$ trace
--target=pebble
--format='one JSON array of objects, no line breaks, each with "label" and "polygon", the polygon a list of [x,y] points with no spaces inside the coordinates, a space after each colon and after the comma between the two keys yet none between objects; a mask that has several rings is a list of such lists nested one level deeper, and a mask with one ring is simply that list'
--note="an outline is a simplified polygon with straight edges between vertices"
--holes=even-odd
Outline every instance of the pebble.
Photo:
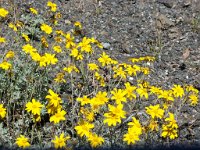
[{"label": "pebble", "polygon": [[108,50],[110,47],[111,46],[110,43],[102,43],[104,49]]}]

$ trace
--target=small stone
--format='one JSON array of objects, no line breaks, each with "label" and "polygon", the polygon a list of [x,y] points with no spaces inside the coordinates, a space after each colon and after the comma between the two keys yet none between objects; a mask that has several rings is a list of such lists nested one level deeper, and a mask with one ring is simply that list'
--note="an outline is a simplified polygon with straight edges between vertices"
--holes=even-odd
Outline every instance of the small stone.
[{"label": "small stone", "polygon": [[132,77],[128,77],[129,82],[130,81],[133,81],[135,79]]},{"label": "small stone", "polygon": [[104,49],[108,50],[110,47],[111,46],[110,43],[102,43]]},{"label": "small stone", "polygon": [[175,1],[173,0],[157,0],[158,3],[160,3],[169,8],[171,8],[175,6]]},{"label": "small stone", "polygon": [[70,20],[66,20],[64,21],[66,25],[67,24],[70,25],[71,23],[71,21]]}]

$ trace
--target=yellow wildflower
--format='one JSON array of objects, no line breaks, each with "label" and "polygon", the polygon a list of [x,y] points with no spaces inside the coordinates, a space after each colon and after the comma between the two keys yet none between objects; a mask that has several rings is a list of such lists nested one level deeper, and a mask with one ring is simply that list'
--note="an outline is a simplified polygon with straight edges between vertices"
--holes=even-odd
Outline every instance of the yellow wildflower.
[{"label": "yellow wildflower", "polygon": [[46,61],[46,62],[48,65],[51,64],[55,64],[59,61],[57,60],[59,59],[55,58],[55,54],[45,53]]},{"label": "yellow wildflower", "polygon": [[26,136],[20,135],[21,136],[17,138],[15,143],[20,147],[25,148],[29,147],[30,145],[29,141],[28,143],[28,138],[24,137]]},{"label": "yellow wildflower", "polygon": [[157,127],[159,127],[158,122],[159,121],[151,120],[148,126],[148,128],[152,131],[158,131],[159,128]]},{"label": "yellow wildflower", "polygon": [[116,126],[117,123],[121,123],[121,118],[125,118],[125,116],[126,112],[123,110],[123,106],[124,105],[121,104],[117,105],[117,107],[110,105],[108,105],[109,109],[109,112],[104,114],[105,120],[104,118],[104,123],[107,123],[109,127],[110,126]]},{"label": "yellow wildflower", "polygon": [[176,97],[181,97],[181,99],[184,95],[184,89],[179,85],[174,85],[173,89],[172,87],[173,93],[173,95]]},{"label": "yellow wildflower", "polygon": [[137,89],[136,88],[135,86],[131,86],[129,82],[126,82],[125,85],[126,89],[125,87],[126,96],[127,98],[132,99],[136,99],[136,94],[133,92]]},{"label": "yellow wildflower", "polygon": [[70,139],[70,137],[69,136],[65,137],[64,138],[64,133],[63,133],[59,136],[61,137],[55,136],[55,139],[51,141],[53,142],[51,143],[54,143],[54,147],[57,149],[58,148],[62,148],[66,146],[66,141]]},{"label": "yellow wildflower", "polygon": [[9,27],[15,31],[17,31],[17,28],[13,23],[9,23]]},{"label": "yellow wildflower", "polygon": [[63,121],[66,120],[65,115],[66,115],[66,111],[59,109],[57,110],[57,114],[56,112],[53,116],[50,117],[50,122],[54,122],[54,124],[56,124],[63,120]]},{"label": "yellow wildflower", "polygon": [[82,29],[82,26],[80,22],[76,21],[74,24],[74,26],[79,28]]},{"label": "yellow wildflower", "polygon": [[22,49],[25,53],[29,53],[36,52],[38,50],[36,49],[32,46],[33,45],[27,44],[23,46]]},{"label": "yellow wildflower", "polygon": [[164,120],[167,122],[168,122],[168,126],[171,126],[173,128],[178,128],[178,125],[175,119],[174,114],[169,112],[169,117]]},{"label": "yellow wildflower", "polygon": [[126,79],[126,73],[123,69],[123,67],[115,67],[113,68],[114,72],[113,78],[114,76],[114,78],[119,77],[125,79]]},{"label": "yellow wildflower", "polygon": [[56,110],[62,109],[62,105],[60,105],[60,104],[55,107],[54,105],[48,103],[46,107],[48,114],[53,115],[58,111]]},{"label": "yellow wildflower", "polygon": [[91,148],[95,148],[102,145],[104,141],[103,137],[96,135],[98,134],[93,133],[89,135],[88,140],[89,141],[91,146],[93,147]]},{"label": "yellow wildflower", "polygon": [[15,53],[11,50],[7,52],[5,58],[10,59],[8,58],[13,58],[15,55]]},{"label": "yellow wildflower", "polygon": [[139,86],[136,90],[136,91],[142,99],[142,97],[145,97],[147,100],[148,98],[148,93],[147,88],[145,88],[142,84],[138,84]]},{"label": "yellow wildflower", "polygon": [[2,17],[6,17],[7,16],[9,12],[5,9],[4,8],[0,8],[0,16]]},{"label": "yellow wildflower", "polygon": [[149,89],[150,93],[150,94],[154,94],[158,95],[161,94],[162,90],[161,92],[161,88],[153,86],[150,86],[150,91]]},{"label": "yellow wildflower", "polygon": [[74,41],[74,37],[72,36],[71,38],[71,36],[68,32],[65,36],[66,40],[66,48],[68,49],[76,45],[75,44],[73,41]]},{"label": "yellow wildflower", "polygon": [[48,34],[51,34],[52,32],[52,28],[48,25],[44,23],[43,23],[40,28],[41,28],[41,30]]},{"label": "yellow wildflower", "polygon": [[168,137],[171,139],[174,139],[179,136],[178,135],[177,131],[178,133],[177,129],[173,128],[172,127],[167,125],[163,125],[162,128],[162,132],[161,136],[165,138]]},{"label": "yellow wildflower", "polygon": [[111,92],[112,95],[114,95],[110,98],[114,100],[115,100],[117,104],[121,104],[121,102],[126,102],[126,96],[125,98],[126,92],[127,91],[120,89],[114,88]]},{"label": "yellow wildflower", "polygon": [[60,72],[62,73],[59,73],[57,74],[55,79],[53,80],[58,83],[64,82],[65,84],[66,80],[64,78],[64,73]]},{"label": "yellow wildflower", "polygon": [[48,91],[50,95],[47,95],[46,98],[47,99],[49,100],[49,104],[55,106],[53,107],[57,107],[61,102],[62,104],[62,101],[60,97],[59,98],[58,94],[54,93],[54,91],[50,89],[48,90],[50,91]]},{"label": "yellow wildflower", "polygon": [[39,53],[35,52],[30,52],[30,55],[34,62],[35,61],[36,62],[40,61],[41,57]]},{"label": "yellow wildflower", "polygon": [[140,135],[141,133],[142,135],[142,127],[139,121],[140,120],[138,120],[134,117],[132,117],[132,121],[128,123],[129,129],[131,131],[131,129],[135,129],[135,130],[131,132],[133,132],[136,134]]},{"label": "yellow wildflower", "polygon": [[103,105],[109,101],[107,100],[109,100],[107,96],[107,92],[103,92],[99,91],[93,99],[93,101],[97,101],[95,102],[99,104],[99,105]]},{"label": "yellow wildflower", "polygon": [[104,52],[102,53],[100,58],[98,58],[98,61],[101,63],[102,67],[103,67],[110,64],[111,60],[111,58]]},{"label": "yellow wildflower", "polygon": [[12,65],[8,62],[4,61],[1,63],[0,64],[0,68],[4,69],[5,70],[11,69]]},{"label": "yellow wildflower", "polygon": [[30,40],[30,38],[28,37],[29,36],[23,33],[22,34],[23,39],[24,38],[26,42],[29,42]]},{"label": "yellow wildflower", "polygon": [[191,92],[193,92],[197,94],[199,93],[198,89],[194,88],[193,85],[187,85],[186,87],[186,91]]},{"label": "yellow wildflower", "polygon": [[82,97],[78,97],[76,100],[81,102],[81,106],[83,106],[90,103],[91,100],[85,95]]},{"label": "yellow wildflower", "polygon": [[5,43],[6,41],[7,40],[3,37],[0,37],[0,43]]},{"label": "yellow wildflower", "polygon": [[194,94],[190,94],[192,95],[189,95],[190,104],[193,106],[197,105],[198,101],[198,95]]},{"label": "yellow wildflower", "polygon": [[56,12],[57,8],[57,5],[56,4],[49,1],[47,3],[48,8],[49,6],[52,12]]},{"label": "yellow wildflower", "polygon": [[80,122],[80,125],[75,126],[75,129],[77,133],[80,137],[83,137],[85,135],[87,138],[90,134],[90,129],[93,129],[94,127],[94,125],[90,123],[86,122],[82,122],[81,124]]},{"label": "yellow wildflower", "polygon": [[3,104],[0,104],[0,117],[3,119],[5,117],[6,113],[6,108],[3,107]]},{"label": "yellow wildflower", "polygon": [[58,53],[61,53],[62,51],[61,47],[59,46],[53,46],[53,50]]},{"label": "yellow wildflower", "polygon": [[63,71],[69,72],[67,73],[72,73],[70,72],[74,71],[78,73],[80,72],[76,66],[74,65],[70,65],[69,67],[65,67],[64,66]]},{"label": "yellow wildflower", "polygon": [[46,65],[47,59],[45,56],[40,56],[39,58],[38,56],[39,62],[40,67],[44,67],[43,66],[45,67],[47,64]]},{"label": "yellow wildflower", "polygon": [[40,115],[40,114],[42,107],[44,107],[44,105],[43,105],[38,101],[37,101],[34,99],[32,99],[32,102],[28,102],[26,105],[26,109],[28,112],[32,112],[33,115]]},{"label": "yellow wildflower", "polygon": [[96,70],[97,72],[99,69],[98,65],[94,64],[96,63],[89,63],[88,66],[89,70],[94,71]]},{"label": "yellow wildflower", "polygon": [[123,140],[125,143],[126,141],[128,145],[132,144],[130,143],[135,144],[135,142],[140,140],[138,135],[137,134],[133,134],[130,132],[129,132],[125,134]]},{"label": "yellow wildflower", "polygon": [[139,136],[142,134],[142,127],[138,120],[134,117],[132,117],[132,122],[130,122],[127,124],[131,127],[128,128],[128,133],[125,134],[123,140],[125,143],[126,141],[128,145],[132,144],[130,143],[135,144],[135,142],[140,140]]},{"label": "yellow wildflower", "polygon": [[89,39],[85,37],[84,37],[80,43],[79,42],[78,47],[81,47],[81,52],[92,53],[93,52],[92,48],[90,44],[90,39]]},{"label": "yellow wildflower", "polygon": [[162,109],[160,109],[160,105],[159,104],[152,106],[151,104],[149,107],[145,107],[146,109],[146,113],[150,115],[152,118],[153,119],[156,117],[161,119],[162,118],[164,114],[164,110]]},{"label": "yellow wildflower", "polygon": [[29,8],[29,9],[32,13],[37,15],[38,13],[38,11],[34,8]]},{"label": "yellow wildflower", "polygon": [[159,98],[163,98],[167,100],[168,101],[174,101],[174,98],[172,96],[172,91],[170,90],[161,90],[157,93],[158,97]]}]

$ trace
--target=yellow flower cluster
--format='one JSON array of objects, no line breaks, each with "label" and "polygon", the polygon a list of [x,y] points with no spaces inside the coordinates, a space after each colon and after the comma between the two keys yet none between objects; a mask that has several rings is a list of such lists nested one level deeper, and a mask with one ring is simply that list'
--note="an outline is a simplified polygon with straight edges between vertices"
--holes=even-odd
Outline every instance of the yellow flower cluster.
[{"label": "yellow flower cluster", "polygon": [[178,133],[176,132],[178,132],[177,128],[178,130],[178,125],[174,117],[174,114],[173,114],[169,112],[169,117],[164,120],[167,122],[167,123],[162,126],[162,137],[166,138],[167,137],[171,138],[169,139],[173,139],[177,137],[178,137]]},{"label": "yellow flower cluster", "polygon": [[139,121],[140,120],[138,120],[134,117],[133,116],[132,120],[133,121],[128,123],[129,127],[128,129],[128,133],[125,134],[123,140],[125,143],[126,141],[128,145],[132,144],[130,143],[135,144],[135,142],[140,140],[140,136],[142,133],[142,127]]},{"label": "yellow flower cluster", "polygon": [[101,146],[104,142],[104,141],[103,137],[99,136],[95,133],[92,133],[91,130],[92,129],[94,128],[94,125],[90,123],[86,122],[82,121],[84,122],[80,122],[79,125],[76,126],[75,129],[76,130],[78,135],[81,137],[86,136],[88,141],[89,141],[91,146],[94,148],[98,147],[96,146]]},{"label": "yellow flower cluster", "polygon": [[37,51],[37,49],[35,49],[32,45],[28,44],[27,44],[23,46],[22,49],[25,53],[30,54],[30,55],[33,60],[33,61],[38,62],[39,62],[39,66],[42,67],[46,67],[46,66],[51,64],[53,65],[57,63],[59,61],[57,60],[59,59],[55,58],[55,54],[45,53],[45,55],[41,56],[40,55]]},{"label": "yellow flower cluster", "polygon": [[48,99],[48,105],[46,107],[49,114],[53,116],[50,117],[50,122],[54,122],[54,124],[56,124],[63,120],[66,120],[65,115],[66,115],[66,111],[62,110],[62,104],[61,106],[62,100],[58,95],[59,94],[54,93],[54,91],[50,89],[48,90],[50,91],[48,91],[50,95],[48,95],[47,94],[46,99]]}]

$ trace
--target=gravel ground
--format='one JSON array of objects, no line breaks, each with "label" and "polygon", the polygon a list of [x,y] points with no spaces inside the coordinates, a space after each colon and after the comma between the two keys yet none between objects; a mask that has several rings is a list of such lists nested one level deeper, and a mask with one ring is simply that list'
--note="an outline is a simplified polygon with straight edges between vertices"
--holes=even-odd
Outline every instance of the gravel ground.
[{"label": "gravel ground", "polygon": [[[174,84],[181,84],[185,83],[193,85],[200,90],[200,10],[200,5],[199,0],[55,0],[52,1],[58,4],[63,15],[63,24],[62,28],[70,28],[70,23],[74,21],[80,21],[83,25],[83,30],[86,35],[95,37],[103,44],[105,51],[115,58],[122,61],[127,61],[128,58],[148,55],[152,56],[156,56],[157,60],[152,67],[153,69],[152,73],[150,77],[152,83],[165,87],[169,87]],[[186,141],[200,143],[200,105],[199,105],[193,109],[185,108],[189,113],[189,116],[185,110],[181,119],[192,124],[192,131],[182,129],[181,134],[180,141]],[[19,11],[23,11],[21,8],[28,6],[43,7],[47,1],[45,0],[38,2],[27,0],[15,2],[18,4]],[[4,3],[4,5],[9,5],[8,3]],[[184,128],[184,123],[181,124]]]}]

